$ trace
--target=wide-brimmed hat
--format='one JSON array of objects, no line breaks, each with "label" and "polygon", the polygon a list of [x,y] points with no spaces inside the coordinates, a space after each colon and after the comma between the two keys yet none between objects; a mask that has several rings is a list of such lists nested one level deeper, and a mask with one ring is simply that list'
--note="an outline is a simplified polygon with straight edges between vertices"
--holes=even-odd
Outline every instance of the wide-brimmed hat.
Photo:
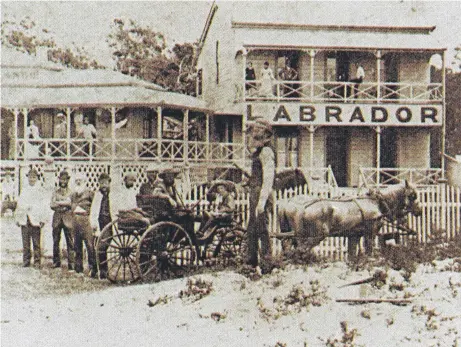
[{"label": "wide-brimmed hat", "polygon": [[215,180],[213,181],[212,181],[208,192],[210,193],[214,193],[217,191],[217,187],[220,186],[224,186],[228,192],[236,192],[236,187],[234,182],[233,181],[225,180]]},{"label": "wide-brimmed hat", "polygon": [[70,178],[70,174],[66,171],[65,170],[61,171],[58,177],[59,179],[64,178],[70,179],[68,178]]},{"label": "wide-brimmed hat", "polygon": [[65,118],[65,117],[64,113],[60,112],[55,116],[58,118]]},{"label": "wide-brimmed hat", "polygon": [[257,118],[252,125],[253,128],[258,128],[262,129],[271,134],[273,133],[272,125],[271,124],[268,120],[261,118]]},{"label": "wide-brimmed hat", "polygon": [[181,172],[181,170],[177,168],[173,168],[169,167],[171,168],[166,168],[160,171],[159,175],[161,178],[166,176],[168,175],[172,175],[176,176],[180,174]]}]

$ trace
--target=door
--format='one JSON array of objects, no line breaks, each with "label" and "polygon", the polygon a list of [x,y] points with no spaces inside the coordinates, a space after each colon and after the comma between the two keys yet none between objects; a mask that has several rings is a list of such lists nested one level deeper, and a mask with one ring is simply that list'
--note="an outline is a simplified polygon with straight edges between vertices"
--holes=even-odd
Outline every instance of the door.
[{"label": "door", "polygon": [[341,128],[337,127],[332,127],[327,130],[328,131],[326,139],[326,164],[331,166],[334,175],[339,186],[343,187],[347,186],[348,178],[348,171],[347,167],[348,157],[348,147],[349,133],[348,129]]},{"label": "door", "polygon": [[275,130],[276,139],[275,143],[276,157],[276,167],[278,168],[299,167],[299,128],[290,126],[288,127],[276,127]]}]

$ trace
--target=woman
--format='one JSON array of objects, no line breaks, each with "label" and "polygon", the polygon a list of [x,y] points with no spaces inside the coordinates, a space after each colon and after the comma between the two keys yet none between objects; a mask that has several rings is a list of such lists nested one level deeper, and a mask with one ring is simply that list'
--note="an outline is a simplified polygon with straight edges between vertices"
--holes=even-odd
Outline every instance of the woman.
[{"label": "woman", "polygon": [[274,77],[273,72],[271,68],[269,68],[269,63],[266,61],[262,70],[261,71],[261,82],[260,95],[262,96],[271,97],[273,96],[273,92],[272,90]]}]

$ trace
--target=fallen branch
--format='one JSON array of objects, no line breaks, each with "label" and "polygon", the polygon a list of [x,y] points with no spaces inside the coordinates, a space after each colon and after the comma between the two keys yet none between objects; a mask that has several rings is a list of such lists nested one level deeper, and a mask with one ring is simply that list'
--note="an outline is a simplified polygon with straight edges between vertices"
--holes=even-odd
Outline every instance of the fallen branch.
[{"label": "fallen branch", "polygon": [[387,276],[386,272],[385,272],[381,270],[377,270],[373,275],[374,276],[365,279],[356,281],[351,283],[346,284],[339,287],[337,288],[341,288],[349,286],[356,285],[373,282],[376,281],[386,282]]},{"label": "fallen branch", "polygon": [[336,302],[340,302],[355,303],[359,304],[372,303],[390,303],[394,304],[403,305],[408,304],[412,302],[412,300],[408,299],[390,299],[370,298],[360,298],[356,299],[336,299]]}]

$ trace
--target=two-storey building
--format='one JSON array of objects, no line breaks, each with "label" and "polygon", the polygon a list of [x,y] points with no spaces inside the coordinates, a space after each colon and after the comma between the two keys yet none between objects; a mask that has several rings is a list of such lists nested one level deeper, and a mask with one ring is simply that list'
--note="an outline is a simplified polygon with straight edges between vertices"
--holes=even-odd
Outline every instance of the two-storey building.
[{"label": "two-storey building", "polygon": [[215,111],[214,120],[222,125],[219,135],[230,141],[245,141],[245,130],[255,117],[267,118],[275,128],[274,143],[278,168],[296,166],[308,169],[331,167],[338,185],[351,187],[363,184],[390,183],[396,179],[409,178],[418,183],[431,183],[443,172],[437,168],[444,164],[438,153],[443,149],[443,130],[445,115],[443,78],[436,79],[431,62],[437,54],[443,61],[445,48],[430,35],[436,28],[422,23],[406,13],[396,13],[394,18],[381,18],[378,12],[365,14],[357,10],[360,4],[351,5],[344,11],[345,4],[304,2],[289,2],[265,4],[258,2],[217,2],[212,5],[200,42],[198,95]]}]

